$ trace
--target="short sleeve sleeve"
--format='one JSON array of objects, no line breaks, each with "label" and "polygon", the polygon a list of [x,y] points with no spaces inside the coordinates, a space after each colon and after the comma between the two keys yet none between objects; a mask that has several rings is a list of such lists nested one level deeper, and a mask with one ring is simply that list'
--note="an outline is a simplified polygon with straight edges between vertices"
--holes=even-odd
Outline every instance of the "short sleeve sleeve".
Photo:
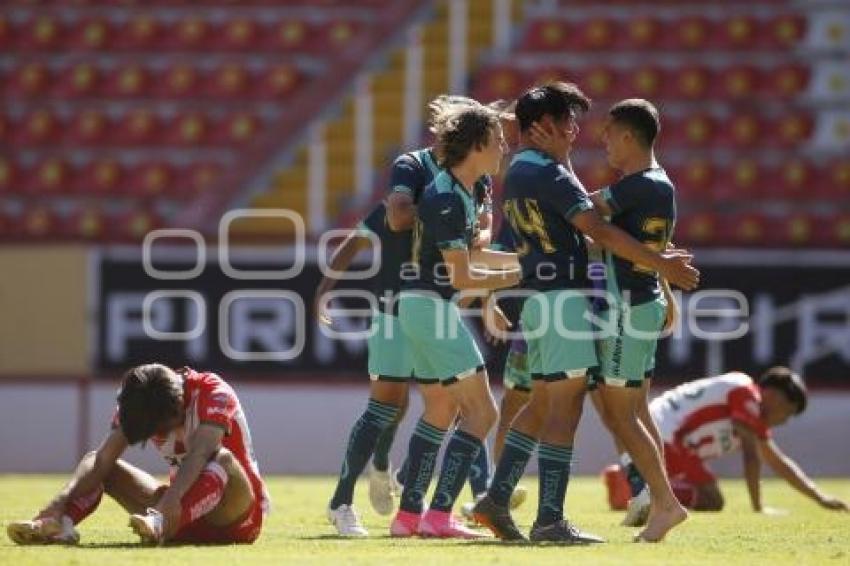
[{"label": "short sleeve sleeve", "polygon": [[223,428],[227,435],[231,432],[232,421],[236,413],[238,406],[237,397],[231,387],[222,381],[209,387],[204,387],[198,395],[197,407],[200,424],[209,424]]},{"label": "short sleeve sleeve", "polygon": [[760,394],[755,384],[737,387],[729,392],[727,401],[730,409],[730,417],[732,421],[737,422],[745,426],[753,432],[759,439],[767,439],[770,435],[769,430],[761,418]]},{"label": "short sleeve sleeve", "polygon": [[399,192],[415,196],[419,190],[426,182],[423,166],[416,158],[409,154],[403,154],[395,159],[392,166],[390,176],[390,192]]},{"label": "short sleeve sleeve", "polygon": [[466,220],[464,204],[456,195],[446,194],[437,196],[429,207],[430,218],[423,219],[426,224],[430,223],[434,231],[434,240],[437,247],[442,250],[455,249],[469,249],[466,231]]},{"label": "short sleeve sleeve", "polygon": [[619,182],[602,189],[601,196],[611,209],[614,214],[618,214],[626,212],[634,207],[638,204],[638,199],[639,191],[635,190],[635,187],[626,182]]},{"label": "short sleeve sleeve", "polygon": [[561,164],[556,164],[550,170],[553,175],[543,194],[548,205],[569,221],[578,213],[592,209],[593,205],[583,186],[578,179]]}]

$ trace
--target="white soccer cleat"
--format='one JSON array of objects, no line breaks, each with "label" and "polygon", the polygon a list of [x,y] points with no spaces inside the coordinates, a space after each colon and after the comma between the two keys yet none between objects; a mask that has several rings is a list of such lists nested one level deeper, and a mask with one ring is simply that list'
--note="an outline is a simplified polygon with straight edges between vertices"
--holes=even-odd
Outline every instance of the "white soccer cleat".
[{"label": "white soccer cleat", "polygon": [[391,478],[391,470],[380,471],[375,468],[374,464],[370,464],[369,471],[369,485],[368,490],[370,502],[376,513],[385,516],[391,515],[395,510],[395,503],[393,498]]},{"label": "white soccer cleat", "polygon": [[511,495],[509,503],[509,508],[512,510],[516,509],[522,505],[526,500],[528,496],[528,489],[518,484]]},{"label": "white soccer cleat", "polygon": [[651,505],[650,495],[648,487],[644,487],[637,496],[630,499],[625,517],[621,523],[622,526],[633,527],[640,527],[645,525],[648,519]]},{"label": "white soccer cleat", "polygon": [[360,518],[352,505],[341,505],[336,509],[328,509],[327,517],[329,521],[336,529],[338,534],[343,537],[352,538],[362,538],[368,536],[368,532],[361,523]]},{"label": "white soccer cleat", "polygon": [[158,511],[149,507],[145,514],[134,514],[130,516],[129,525],[140,538],[142,543],[149,544],[161,544],[165,541],[163,540],[164,526],[164,516]]},{"label": "white soccer cleat", "polygon": [[79,543],[80,537],[74,526],[73,521],[67,516],[63,516],[60,522],[52,518],[10,522],[7,526],[7,535],[15,543],[21,545],[44,545],[48,544],[75,545]]}]

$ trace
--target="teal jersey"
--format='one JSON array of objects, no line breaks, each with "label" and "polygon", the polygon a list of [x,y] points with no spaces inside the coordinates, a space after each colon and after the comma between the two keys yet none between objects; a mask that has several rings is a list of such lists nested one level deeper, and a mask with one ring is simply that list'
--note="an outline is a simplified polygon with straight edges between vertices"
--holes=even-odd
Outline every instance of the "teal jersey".
[{"label": "teal jersey", "polygon": [[589,287],[587,272],[588,255],[584,235],[570,223],[575,214],[592,209],[592,204],[584,188],[576,176],[562,164],[537,149],[525,149],[514,156],[505,176],[503,208],[504,215],[510,226],[523,274],[522,287],[542,291],[565,289],[584,289]]},{"label": "teal jersey", "polygon": [[417,216],[414,227],[412,258],[413,267],[403,278],[402,289],[434,291],[444,298],[449,300],[456,290],[451,285],[447,268],[442,257],[442,250],[459,249],[466,250],[470,249],[478,227],[478,215],[473,197],[449,171],[442,171],[424,191],[417,207]]},{"label": "teal jersey", "polygon": [[[612,210],[611,223],[618,227],[657,252],[663,251],[671,240],[676,220],[675,188],[663,168],[654,167],[624,177],[610,186],[603,189],[601,194]],[[606,252],[606,262],[615,273],[608,273],[609,287],[620,294],[628,293],[631,305],[639,305],[658,298],[661,294],[658,275],[652,270]]]}]

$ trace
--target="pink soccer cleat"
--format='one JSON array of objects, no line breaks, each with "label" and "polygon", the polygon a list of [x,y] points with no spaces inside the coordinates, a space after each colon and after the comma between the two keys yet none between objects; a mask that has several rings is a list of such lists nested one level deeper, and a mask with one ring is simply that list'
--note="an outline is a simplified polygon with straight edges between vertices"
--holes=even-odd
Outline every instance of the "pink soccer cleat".
[{"label": "pink soccer cleat", "polygon": [[460,519],[448,512],[432,510],[428,510],[422,517],[419,526],[419,534],[424,537],[441,538],[474,539],[488,538],[491,536],[465,526]]},{"label": "pink soccer cleat", "polygon": [[421,520],[421,515],[417,513],[413,513],[402,510],[399,510],[393,520],[390,527],[390,534],[392,537],[405,538],[416,536],[418,533]]}]

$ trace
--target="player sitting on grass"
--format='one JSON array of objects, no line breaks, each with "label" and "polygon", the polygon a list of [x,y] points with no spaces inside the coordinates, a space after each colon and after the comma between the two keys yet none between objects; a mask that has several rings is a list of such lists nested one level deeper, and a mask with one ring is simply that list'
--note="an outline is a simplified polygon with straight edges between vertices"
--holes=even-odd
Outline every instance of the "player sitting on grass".
[{"label": "player sitting on grass", "polygon": [[[716,479],[704,462],[732,452],[740,448],[743,456],[744,472],[753,511],[771,513],[762,504],[759,479],[762,459],[793,487],[827,509],[848,511],[847,503],[820,491],[793,460],[783,453],[772,439],[770,429],[785,423],[791,416],[801,414],[807,406],[806,389],[801,378],[786,367],[774,367],[761,376],[757,384],[746,373],[734,372],[686,383],[666,392],[650,403],[650,414],[658,426],[664,445],[664,455],[667,471],[676,496],[685,507],[700,511],[720,511],[725,504]],[[635,469],[627,469],[629,481],[639,493],[643,488],[643,480]],[[645,517],[647,513],[631,510],[632,515]]]},{"label": "player sitting on grass", "polygon": [[[80,539],[75,527],[98,507],[104,491],[131,514],[130,525],[144,543],[182,542],[187,543],[251,543],[259,536],[268,500],[253,452],[250,434],[244,413],[232,388],[214,373],[202,373],[186,368],[175,371],[158,363],[134,367],[124,375],[118,397],[118,406],[111,430],[100,447],[84,456],[67,485],[34,519],[9,523],[7,530],[10,539],[19,544],[76,544]],[[119,458],[127,447],[147,440],[151,441],[171,466],[170,483],[164,484],[148,473]]]}]

